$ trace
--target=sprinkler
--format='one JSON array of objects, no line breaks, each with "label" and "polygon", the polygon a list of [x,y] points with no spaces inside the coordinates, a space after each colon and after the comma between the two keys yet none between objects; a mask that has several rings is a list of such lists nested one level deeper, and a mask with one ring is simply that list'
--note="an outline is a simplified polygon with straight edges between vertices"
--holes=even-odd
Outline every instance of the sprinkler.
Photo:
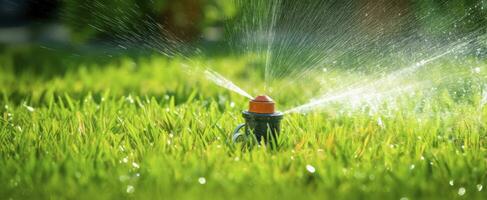
[{"label": "sprinkler", "polygon": [[[243,111],[242,115],[246,122],[238,126],[235,130],[233,134],[232,140],[235,142],[245,140],[250,137],[250,138],[254,138],[259,144],[262,140],[264,141],[272,146],[277,146],[277,138],[280,132],[280,122],[283,117],[283,113],[275,111],[275,104],[273,100],[268,96],[262,95],[263,96],[258,96],[254,99],[249,101],[249,111]],[[245,127],[244,133],[240,133],[240,130]]]}]

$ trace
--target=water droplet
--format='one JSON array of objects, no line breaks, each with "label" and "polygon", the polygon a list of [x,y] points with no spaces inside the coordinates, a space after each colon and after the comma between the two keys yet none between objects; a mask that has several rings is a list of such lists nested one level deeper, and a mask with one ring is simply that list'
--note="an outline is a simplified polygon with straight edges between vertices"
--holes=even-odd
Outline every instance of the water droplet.
[{"label": "water droplet", "polygon": [[323,68],[322,70],[323,72],[327,72],[329,70],[327,68]]},{"label": "water droplet", "polygon": [[204,177],[200,177],[199,176],[198,181],[201,185],[206,184],[206,178]]},{"label": "water droplet", "polygon": [[459,188],[458,193],[458,195],[462,196],[466,193],[466,189],[464,187],[460,187],[462,188]]},{"label": "water droplet", "polygon": [[483,187],[483,185],[479,184],[476,185],[478,191],[482,191]]},{"label": "water droplet", "polygon": [[453,186],[454,184],[454,180],[450,180],[449,183],[450,186]]},{"label": "water droplet", "polygon": [[128,161],[128,157],[124,157],[122,160],[123,163],[127,163]]},{"label": "water droplet", "polygon": [[135,190],[134,186],[130,185],[128,185],[126,190],[127,194],[128,192],[129,194],[134,192]]},{"label": "water droplet", "polygon": [[413,170],[415,167],[415,165],[413,164],[411,165],[410,166],[410,170]]},{"label": "water droplet", "polygon": [[138,164],[134,162],[132,162],[132,166],[137,169],[140,168],[139,164]]},{"label": "water droplet", "polygon": [[235,107],[235,103],[233,102],[231,102],[230,105],[231,108]]},{"label": "water droplet", "polygon": [[306,170],[310,173],[315,173],[316,169],[311,165],[307,164],[309,165],[306,165]]},{"label": "water droplet", "polygon": [[473,71],[475,72],[473,73],[477,73],[477,74],[481,72],[481,68],[479,67],[475,67]]},{"label": "water droplet", "polygon": [[36,110],[32,107],[30,106],[28,106],[24,104],[23,106],[30,112],[34,112]]},{"label": "water droplet", "polygon": [[132,96],[130,94],[127,98],[126,96],[126,100],[130,103],[133,104],[134,102],[134,100]]},{"label": "water droplet", "polygon": [[401,197],[400,200],[410,200],[406,197]]},{"label": "water droplet", "polygon": [[385,126],[381,118],[380,117],[377,119],[377,123],[380,127],[385,128]]}]

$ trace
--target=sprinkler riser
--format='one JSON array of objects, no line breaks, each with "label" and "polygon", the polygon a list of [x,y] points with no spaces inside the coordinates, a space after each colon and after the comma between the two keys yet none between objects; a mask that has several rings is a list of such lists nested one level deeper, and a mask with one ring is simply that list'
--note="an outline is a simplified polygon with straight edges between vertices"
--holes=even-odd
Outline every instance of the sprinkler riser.
[{"label": "sprinkler riser", "polygon": [[259,143],[263,141],[268,144],[277,145],[278,138],[281,130],[280,124],[283,117],[283,113],[278,112],[270,114],[266,114],[254,113],[247,111],[243,111],[242,114],[245,120],[245,134],[248,136],[253,136]]},{"label": "sprinkler riser", "polygon": [[[278,147],[278,138],[281,130],[280,123],[283,117],[283,113],[275,111],[275,104],[273,100],[269,97],[265,95],[261,95],[249,101],[249,111],[243,111],[242,115],[245,120],[245,123],[241,124],[237,127],[233,133],[232,138],[233,142],[246,141],[255,141],[259,143],[264,142],[272,147]],[[240,134],[240,130],[244,127],[244,132]]]}]

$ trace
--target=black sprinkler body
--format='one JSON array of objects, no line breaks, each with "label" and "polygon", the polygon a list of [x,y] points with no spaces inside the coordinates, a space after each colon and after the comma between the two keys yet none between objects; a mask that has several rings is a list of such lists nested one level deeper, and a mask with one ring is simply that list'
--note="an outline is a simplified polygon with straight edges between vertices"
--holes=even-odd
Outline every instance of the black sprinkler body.
[{"label": "black sprinkler body", "polygon": [[[245,120],[245,123],[238,126],[235,131],[232,138],[234,142],[249,139],[253,140],[254,138],[259,144],[262,141],[272,146],[277,146],[277,140],[281,130],[280,124],[284,114],[280,112],[275,112],[274,106],[274,102],[269,97],[265,96],[259,96],[249,102],[249,111],[243,111],[242,115]],[[245,127],[244,133],[240,133],[240,130]]]}]

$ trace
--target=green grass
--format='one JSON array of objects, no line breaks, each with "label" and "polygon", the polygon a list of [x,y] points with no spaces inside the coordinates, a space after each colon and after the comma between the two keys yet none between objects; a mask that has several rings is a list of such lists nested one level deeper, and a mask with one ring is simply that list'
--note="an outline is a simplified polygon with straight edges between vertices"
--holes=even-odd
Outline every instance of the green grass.
[{"label": "green grass", "polygon": [[[189,76],[181,70],[181,60],[148,55],[132,57],[120,55],[109,59],[93,56],[75,57],[63,53],[24,49],[20,50],[6,50],[0,56],[0,196],[4,199],[122,199],[128,198],[147,199],[227,199],[231,198],[262,199],[355,199],[359,198],[380,199],[446,199],[484,199],[487,195],[487,108],[481,107],[482,85],[486,79],[486,64],[451,61],[447,60],[434,64],[440,68],[428,69],[417,77],[438,80],[445,74],[450,74],[449,79],[437,83],[435,92],[419,92],[382,105],[380,112],[371,112],[368,108],[355,110],[337,104],[323,110],[305,115],[295,114],[285,116],[279,150],[272,150],[261,147],[242,152],[240,144],[232,144],[228,139],[235,126],[242,122],[240,111],[246,109],[246,99],[216,86],[199,76]],[[254,94],[258,92],[248,83],[261,82],[257,72],[244,69],[245,61],[229,57],[197,58],[208,61],[220,72]],[[301,102],[322,88],[309,84],[304,92],[301,87],[292,87],[274,96],[280,106],[288,108]],[[338,85],[342,81],[364,78],[337,71],[330,78]],[[482,68],[481,74],[472,73],[468,66],[474,65]],[[307,164],[317,169],[315,173],[307,172]],[[463,196],[458,194],[462,187],[466,190]],[[203,176],[205,184],[198,183]],[[382,119],[383,127],[377,122]]]}]

